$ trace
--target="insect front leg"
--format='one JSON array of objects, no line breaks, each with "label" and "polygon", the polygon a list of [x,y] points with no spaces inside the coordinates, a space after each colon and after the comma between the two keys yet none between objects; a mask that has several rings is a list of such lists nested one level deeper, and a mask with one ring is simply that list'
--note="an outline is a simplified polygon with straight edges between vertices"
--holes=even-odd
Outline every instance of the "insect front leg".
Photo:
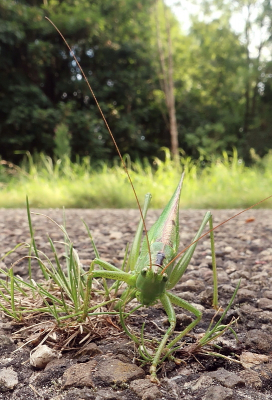
[{"label": "insect front leg", "polygon": [[[122,297],[127,297],[120,300],[115,307],[117,311],[119,308],[120,301],[126,305],[131,299],[135,297],[135,291],[136,276],[132,275],[129,273],[121,271],[120,269],[114,266],[109,263],[99,259],[94,259],[91,265],[89,273],[90,276],[89,279],[96,278],[112,279],[117,281],[121,281],[127,283],[128,289],[123,293]],[[94,265],[97,264],[104,268],[104,270],[94,270]],[[127,296],[124,295],[127,294]]]},{"label": "insect front leg", "polygon": [[[120,269],[114,266],[109,263],[99,259],[94,259],[91,264],[90,270],[90,274],[95,278],[103,278],[117,280],[123,281],[130,285],[131,286],[135,280],[134,276],[126,272],[121,271]],[[104,270],[94,270],[94,265],[97,264],[104,268]]]}]

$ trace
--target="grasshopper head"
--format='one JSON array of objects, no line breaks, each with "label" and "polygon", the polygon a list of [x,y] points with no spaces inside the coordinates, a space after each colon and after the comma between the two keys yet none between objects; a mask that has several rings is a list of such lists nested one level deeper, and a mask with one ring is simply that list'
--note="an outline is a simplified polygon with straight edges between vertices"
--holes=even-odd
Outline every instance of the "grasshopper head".
[{"label": "grasshopper head", "polygon": [[163,293],[165,289],[166,283],[168,278],[166,274],[161,274],[156,265],[151,268],[143,268],[139,274],[136,281],[136,287],[138,291],[137,296],[138,300],[144,305],[150,305],[154,303]]}]

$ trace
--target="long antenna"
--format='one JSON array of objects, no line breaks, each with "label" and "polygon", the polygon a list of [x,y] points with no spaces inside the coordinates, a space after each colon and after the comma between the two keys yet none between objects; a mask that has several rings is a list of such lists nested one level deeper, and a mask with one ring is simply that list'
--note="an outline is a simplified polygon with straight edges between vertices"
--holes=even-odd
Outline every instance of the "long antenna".
[{"label": "long antenna", "polygon": [[86,82],[93,97],[101,115],[107,129],[110,135],[119,156],[121,160],[122,165],[128,177],[130,183],[140,212],[141,218],[143,222],[144,230],[147,242],[149,256],[150,268],[152,267],[152,263],[150,247],[147,230],[145,222],[142,211],[136,191],[130,176],[127,168],[115,139],[106,119],[97,99],[87,78],[80,64],[71,48],[65,38],[61,32],[51,20],[47,17],[44,17],[49,21],[59,34],[63,40],[69,50],[82,74]]},{"label": "long antenna", "polygon": [[174,261],[189,248],[211,232],[215,230],[219,227],[223,225],[232,219],[254,207],[259,204],[267,200],[272,197],[272,195],[271,195],[266,198],[245,209],[236,214],[224,221],[219,224],[212,229],[208,231],[201,236],[196,240],[191,243],[175,256],[164,268],[161,272],[162,275],[171,263]]}]

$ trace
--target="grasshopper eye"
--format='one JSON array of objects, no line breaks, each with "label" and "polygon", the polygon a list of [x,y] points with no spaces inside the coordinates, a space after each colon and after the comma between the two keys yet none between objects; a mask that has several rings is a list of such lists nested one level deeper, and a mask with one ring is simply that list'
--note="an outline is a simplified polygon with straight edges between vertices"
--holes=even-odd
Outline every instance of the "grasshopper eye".
[{"label": "grasshopper eye", "polygon": [[163,275],[163,279],[161,279],[165,282],[168,280],[168,276],[165,272]]},{"label": "grasshopper eye", "polygon": [[141,271],[142,276],[146,276],[147,272],[147,268],[143,268]]}]

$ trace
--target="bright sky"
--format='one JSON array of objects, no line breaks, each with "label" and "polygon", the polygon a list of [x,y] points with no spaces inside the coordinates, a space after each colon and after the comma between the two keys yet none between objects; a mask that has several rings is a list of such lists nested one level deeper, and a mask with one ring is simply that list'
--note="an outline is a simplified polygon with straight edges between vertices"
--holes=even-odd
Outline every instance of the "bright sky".
[{"label": "bright sky", "polygon": [[[180,21],[182,28],[185,32],[189,30],[190,26],[190,15],[200,13],[199,6],[192,4],[190,0],[165,0],[166,4],[171,7],[178,20]],[[270,33],[266,26],[264,26],[263,29],[258,28],[253,32],[252,30],[251,37],[251,42],[250,49],[251,55],[256,56],[257,54],[257,49],[261,40],[267,39]],[[241,12],[237,12],[232,15],[230,22],[231,26],[234,31],[238,34],[244,32],[244,26],[247,15],[247,11],[245,7]],[[262,57],[266,59],[271,59],[272,48],[267,43],[262,52]],[[257,8],[254,13],[252,11],[252,20],[256,17]],[[217,17],[216,13],[214,13],[214,17]]]},{"label": "bright sky", "polygon": [[[197,5],[193,4],[188,0],[180,0],[182,1],[174,0],[165,0],[165,3],[172,8],[173,11],[180,22],[184,31],[187,31],[190,27],[190,14],[196,14],[200,12],[199,8]],[[233,29],[237,32],[241,32],[243,29],[243,22],[244,20],[242,16],[237,13],[231,18],[231,24]],[[216,17],[216,14],[213,16]]]},{"label": "bright sky", "polygon": [[177,18],[180,22],[184,31],[188,30],[190,26],[190,20],[189,18],[190,14],[194,14],[197,13],[198,7],[189,3],[188,1],[182,3],[176,0],[165,0],[165,3],[169,6],[170,6]]}]

